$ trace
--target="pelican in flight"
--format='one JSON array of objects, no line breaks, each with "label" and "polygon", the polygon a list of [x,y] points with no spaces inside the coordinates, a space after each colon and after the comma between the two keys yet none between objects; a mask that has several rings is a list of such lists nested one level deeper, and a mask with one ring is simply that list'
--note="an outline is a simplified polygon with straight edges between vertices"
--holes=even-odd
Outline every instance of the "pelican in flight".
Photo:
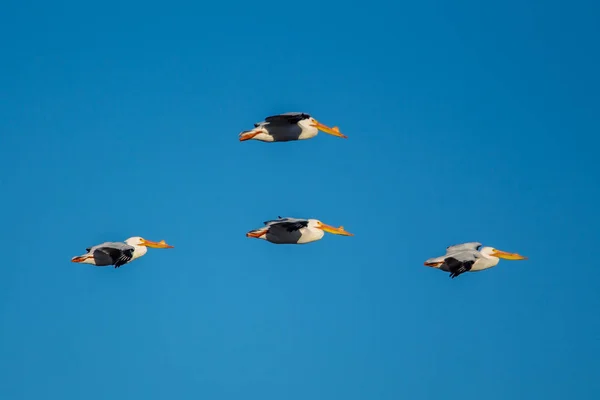
[{"label": "pelican in flight", "polygon": [[265,142],[283,142],[308,139],[315,137],[319,130],[337,137],[348,138],[340,132],[338,127],[331,128],[317,121],[308,114],[299,112],[291,112],[267,117],[264,121],[255,123],[253,129],[241,132],[239,135],[239,140],[244,141],[253,139]]},{"label": "pelican in flight", "polygon": [[481,248],[482,244],[477,242],[471,242],[460,244],[447,247],[445,256],[427,259],[424,264],[425,266],[437,268],[443,271],[450,272],[450,277],[453,279],[463,273],[468,272],[476,272],[491,268],[497,265],[501,258],[509,260],[523,260],[528,258],[517,254],[498,250],[492,247],[485,247]]},{"label": "pelican in flight", "polygon": [[279,219],[264,222],[265,227],[253,230],[247,233],[246,236],[252,238],[263,239],[275,244],[303,244],[317,241],[323,238],[325,232],[339,235],[350,236],[354,235],[345,230],[342,226],[338,228],[325,224],[318,220],[314,219],[307,219],[285,218],[279,217]]},{"label": "pelican in flight", "polygon": [[117,268],[134,260],[145,255],[147,251],[147,247],[158,248],[173,248],[173,246],[169,245],[163,240],[159,242],[155,242],[144,239],[140,237],[132,237],[123,242],[106,242],[86,249],[86,254],[72,258],[72,262],[91,264],[97,266],[106,266],[113,265]]}]

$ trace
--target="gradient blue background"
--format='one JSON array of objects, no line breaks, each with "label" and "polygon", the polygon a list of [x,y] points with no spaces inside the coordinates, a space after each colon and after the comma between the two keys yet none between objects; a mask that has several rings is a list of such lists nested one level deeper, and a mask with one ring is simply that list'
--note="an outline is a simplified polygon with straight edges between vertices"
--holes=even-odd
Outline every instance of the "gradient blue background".
[{"label": "gradient blue background", "polygon": [[[214,2],[4,2],[0,14],[0,153],[2,273],[0,277],[0,396],[4,399],[463,399],[597,399],[600,395],[600,270],[598,264],[600,177],[598,145],[600,7],[596,1],[428,1],[395,3],[375,1],[354,5],[344,2]],[[289,111],[307,111],[324,123],[339,126],[350,139],[342,140],[322,133],[311,141],[277,144],[238,141],[237,134],[268,115]],[[473,240],[530,257],[527,262],[502,261],[497,268],[451,280],[446,273],[422,266],[425,259],[443,254],[447,245]],[[356,233],[354,237],[326,236],[322,241],[304,246],[278,246],[244,237],[246,232],[277,216],[314,217]],[[145,257],[118,270],[71,263],[87,246],[137,235],[174,244],[174,250],[151,250]]]}]

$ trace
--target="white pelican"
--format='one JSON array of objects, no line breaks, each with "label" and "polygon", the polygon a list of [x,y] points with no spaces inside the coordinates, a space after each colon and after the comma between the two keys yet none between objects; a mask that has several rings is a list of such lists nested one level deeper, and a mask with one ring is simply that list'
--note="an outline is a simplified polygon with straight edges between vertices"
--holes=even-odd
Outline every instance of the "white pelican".
[{"label": "white pelican", "polygon": [[518,254],[501,251],[491,247],[486,247],[480,248],[483,244],[476,242],[470,242],[447,247],[445,256],[427,259],[424,264],[426,266],[437,268],[443,271],[450,272],[450,277],[453,279],[459,275],[466,272],[476,272],[491,268],[497,265],[501,258],[511,260],[523,260],[528,258]]},{"label": "white pelican", "polygon": [[342,226],[338,228],[325,224],[318,220],[314,219],[307,219],[285,218],[279,217],[279,220],[264,221],[265,227],[253,230],[247,233],[246,236],[252,238],[263,239],[276,244],[302,244],[317,241],[323,238],[325,232],[347,236],[352,236],[354,235],[344,230]]},{"label": "white pelican", "polygon": [[308,139],[315,137],[319,130],[337,137],[348,138],[340,132],[338,127],[331,128],[318,122],[308,114],[297,112],[291,112],[267,117],[264,121],[254,124],[254,129],[241,132],[239,135],[239,140],[244,141],[253,139],[265,142],[283,142]]},{"label": "white pelican", "polygon": [[173,246],[166,244],[164,240],[157,242],[150,241],[139,237],[132,237],[123,242],[106,242],[86,249],[86,254],[72,258],[72,262],[91,264],[97,266],[106,266],[113,265],[117,268],[134,260],[145,255],[147,251],[147,247],[158,248],[173,248]]}]

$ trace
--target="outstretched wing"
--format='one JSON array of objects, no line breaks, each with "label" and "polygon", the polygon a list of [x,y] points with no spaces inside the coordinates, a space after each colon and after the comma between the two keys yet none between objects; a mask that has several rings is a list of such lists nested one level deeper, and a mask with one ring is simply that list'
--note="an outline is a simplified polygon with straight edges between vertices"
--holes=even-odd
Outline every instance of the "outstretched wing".
[{"label": "outstretched wing", "polygon": [[447,255],[445,260],[452,258],[462,263],[471,261],[473,262],[477,260],[481,257],[480,253],[476,250],[460,250]]},{"label": "outstretched wing", "polygon": [[[482,256],[477,249],[476,242],[475,242],[452,246],[449,246],[445,255],[431,258],[425,261],[426,264],[445,264],[447,260],[451,258],[455,259],[460,262],[475,261]],[[442,270],[444,267],[442,265]]]},{"label": "outstretched wing", "polygon": [[292,232],[308,226],[308,219],[285,218],[279,217],[278,220],[265,221],[264,224],[270,228],[279,228],[284,229],[289,232]]},{"label": "outstretched wing", "polygon": [[297,124],[299,121],[310,118],[309,114],[298,112],[292,112],[288,113],[285,113],[277,115],[270,116],[265,118],[265,122],[272,124]]},{"label": "outstretched wing", "polygon": [[473,265],[476,262],[472,260],[465,261],[461,261],[453,257],[450,257],[446,259],[444,264],[441,269],[446,270],[450,272],[450,277],[453,279],[462,274],[471,270]]},{"label": "outstretched wing", "polygon": [[96,265],[113,265],[117,268],[127,263],[133,259],[134,247],[125,244],[117,243],[106,243],[94,249],[93,255],[96,263]]},{"label": "outstretched wing", "polygon": [[296,222],[285,222],[277,224],[274,225],[274,226],[282,228],[290,232],[296,231],[308,226],[308,221],[300,221]]},{"label": "outstretched wing", "polygon": [[468,243],[459,244],[450,246],[446,248],[446,253],[449,254],[457,252],[463,250],[478,250],[479,248],[482,244],[478,242],[466,242]]}]

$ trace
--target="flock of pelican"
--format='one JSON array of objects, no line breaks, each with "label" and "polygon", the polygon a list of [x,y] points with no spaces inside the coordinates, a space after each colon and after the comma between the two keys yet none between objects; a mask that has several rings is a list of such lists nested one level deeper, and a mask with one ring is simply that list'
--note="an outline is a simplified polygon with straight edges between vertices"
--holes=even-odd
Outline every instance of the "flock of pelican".
[{"label": "flock of pelican", "polygon": [[[340,138],[348,138],[340,132],[338,127],[329,127],[317,121],[307,113],[292,112],[267,117],[264,121],[255,123],[253,129],[242,131],[239,135],[239,141],[256,140],[266,142],[283,142],[310,139],[314,137],[321,131]],[[498,250],[492,247],[484,247],[478,242],[469,242],[447,247],[445,255],[428,259],[424,262],[425,266],[449,272],[452,279],[464,273],[482,271],[496,266],[501,258],[509,260],[523,260],[527,258],[515,253]],[[246,236],[250,238],[261,239],[276,244],[304,244],[321,240],[326,232],[337,235],[354,236],[341,226],[336,228],[317,219],[287,218],[278,217],[278,219],[264,222],[263,227],[249,231]],[[148,248],[174,248],[163,240],[155,242],[139,237],[132,237],[122,242],[106,242],[86,249],[86,254],[72,258],[72,262],[89,264],[97,266],[112,266],[118,268],[145,255]]]}]

